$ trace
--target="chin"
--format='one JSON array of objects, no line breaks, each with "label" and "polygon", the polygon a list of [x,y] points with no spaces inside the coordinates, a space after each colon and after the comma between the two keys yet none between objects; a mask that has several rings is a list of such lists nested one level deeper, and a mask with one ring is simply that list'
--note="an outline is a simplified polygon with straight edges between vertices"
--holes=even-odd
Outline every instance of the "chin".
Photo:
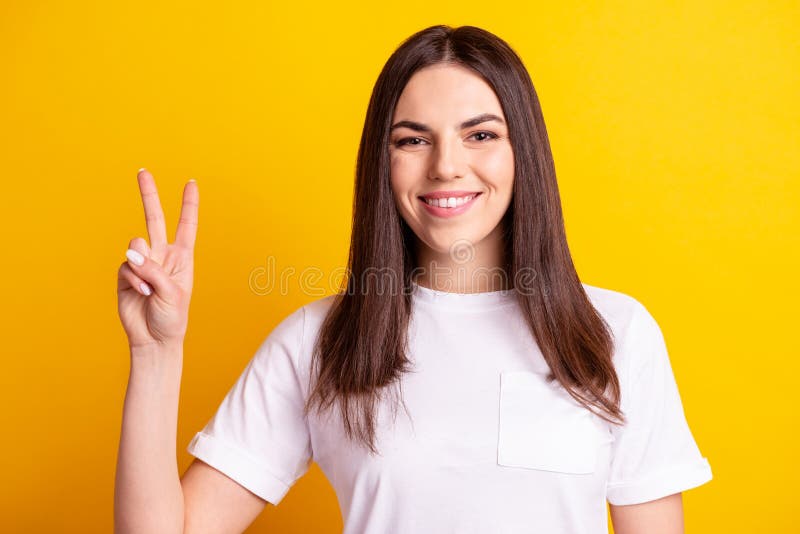
[{"label": "chin", "polygon": [[471,248],[476,247],[483,239],[486,235],[475,232],[461,232],[457,231],[442,233],[435,236],[429,236],[424,240],[425,244],[433,251],[439,254],[449,254],[454,247],[459,248]]}]

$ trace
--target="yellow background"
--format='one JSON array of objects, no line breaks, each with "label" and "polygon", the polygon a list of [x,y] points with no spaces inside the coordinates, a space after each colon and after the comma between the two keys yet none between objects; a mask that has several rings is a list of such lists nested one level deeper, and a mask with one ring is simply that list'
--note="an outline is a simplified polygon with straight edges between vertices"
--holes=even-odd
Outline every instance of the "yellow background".
[{"label": "yellow background", "polygon": [[[300,292],[297,275],[310,266],[329,273],[346,262],[355,156],[371,87],[386,59],[403,38],[431,24],[476,24],[500,35],[520,53],[537,87],[553,148],[571,249],[583,281],[634,295],[654,313],[665,335],[690,426],[714,473],[714,481],[684,494],[687,532],[789,532],[796,527],[798,347],[797,342],[800,85],[800,9],[797,2],[485,2],[297,3],[17,1],[0,6],[0,132],[2,220],[2,474],[1,515],[6,532],[111,532],[114,470],[128,367],[127,343],[116,312],[116,273],[130,238],[147,235],[135,175],[143,165],[155,175],[172,240],[184,181],[197,178],[201,197],[195,284],[186,347],[177,444],[181,472],[191,462],[185,445],[208,420],[261,341],[286,314],[318,296]],[[277,508],[269,508],[248,532],[340,532],[342,525],[335,495],[316,464]],[[286,291],[258,292],[248,280],[271,256],[277,270],[296,268]],[[333,289],[324,279],[318,284],[326,295]]]}]

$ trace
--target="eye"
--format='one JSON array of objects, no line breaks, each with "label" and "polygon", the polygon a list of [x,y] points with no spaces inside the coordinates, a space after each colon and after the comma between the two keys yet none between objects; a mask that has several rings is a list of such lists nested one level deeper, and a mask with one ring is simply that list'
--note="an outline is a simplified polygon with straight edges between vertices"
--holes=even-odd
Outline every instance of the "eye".
[{"label": "eye", "polygon": [[486,140],[495,139],[499,137],[499,136],[491,132],[487,131],[480,131],[475,133],[470,136],[470,137],[481,136],[487,136],[477,140],[482,141]]},{"label": "eye", "polygon": [[[397,147],[401,147],[406,145],[411,146],[420,146],[423,144],[427,144],[427,141],[419,137],[408,137],[398,140],[393,144]],[[474,138],[479,135],[478,141],[483,142],[499,138],[498,134],[488,131],[479,131],[470,135],[469,138]]]},{"label": "eye", "polygon": [[408,137],[398,140],[395,144],[395,146],[399,147],[404,145],[417,146],[421,143],[418,142],[426,142],[418,137]]}]

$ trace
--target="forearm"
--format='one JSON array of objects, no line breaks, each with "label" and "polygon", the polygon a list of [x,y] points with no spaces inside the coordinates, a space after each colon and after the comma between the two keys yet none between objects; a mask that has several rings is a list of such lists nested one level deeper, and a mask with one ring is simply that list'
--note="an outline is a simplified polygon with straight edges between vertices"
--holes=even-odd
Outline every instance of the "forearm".
[{"label": "forearm", "polygon": [[131,369],[124,404],[115,486],[115,532],[121,534],[139,532],[179,533],[183,531],[184,503],[176,455],[177,421],[183,354],[183,345],[168,347],[131,349]]}]

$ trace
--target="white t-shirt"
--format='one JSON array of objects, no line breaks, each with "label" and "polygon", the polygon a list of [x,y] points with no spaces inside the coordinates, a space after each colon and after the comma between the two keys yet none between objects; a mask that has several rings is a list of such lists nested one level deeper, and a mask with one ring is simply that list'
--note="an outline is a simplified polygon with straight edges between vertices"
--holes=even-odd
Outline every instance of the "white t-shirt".
[{"label": "white t-shirt", "polygon": [[618,344],[613,359],[621,384],[622,408],[629,420],[627,427],[614,426],[581,406],[557,383],[544,381],[548,368],[510,290],[470,294],[447,293],[415,285],[408,348],[415,369],[402,377],[402,397],[412,419],[400,405],[393,419],[390,400],[378,406],[378,457],[346,439],[338,409],[304,418],[301,410],[308,393],[311,349],[334,295],[318,299],[293,311],[267,336],[206,427],[192,438],[187,450],[262,498],[276,505],[315,460],[336,492],[344,522],[344,533],[507,533],[590,534],[607,533],[607,501],[613,504],[642,503],[698,486],[712,480],[710,465],[700,452],[688,426],[660,327],[644,306],[632,297],[616,291],[583,284],[592,302],[611,327]]}]

